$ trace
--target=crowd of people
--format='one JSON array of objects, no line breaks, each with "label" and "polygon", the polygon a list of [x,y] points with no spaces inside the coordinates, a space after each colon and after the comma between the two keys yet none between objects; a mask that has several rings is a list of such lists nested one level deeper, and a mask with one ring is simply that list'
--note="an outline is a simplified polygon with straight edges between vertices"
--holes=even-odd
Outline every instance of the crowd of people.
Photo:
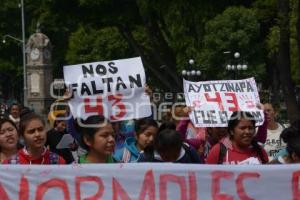
[{"label": "crowd of people", "polygon": [[[300,120],[296,120],[286,127],[276,121],[277,111],[270,102],[263,105],[265,116],[265,121],[260,127],[256,127],[256,122],[251,113],[244,111],[237,111],[233,112],[226,127],[218,127],[196,128],[188,119],[175,120],[170,116],[160,123],[151,117],[118,122],[111,122],[103,116],[97,115],[91,116],[84,120],[69,118],[65,120],[63,115],[57,115],[54,124],[49,131],[46,124],[42,117],[29,110],[22,110],[18,104],[12,104],[7,115],[3,116],[0,120],[0,163],[5,164],[35,164],[39,165],[50,164],[68,164],[77,163],[81,164],[94,163],[119,163],[160,162],[204,164],[277,164],[300,163]],[[180,111],[182,116],[188,116],[192,108],[182,107]],[[71,137],[67,145],[61,145],[61,140],[66,136]],[[123,127],[127,124],[127,129]]]}]

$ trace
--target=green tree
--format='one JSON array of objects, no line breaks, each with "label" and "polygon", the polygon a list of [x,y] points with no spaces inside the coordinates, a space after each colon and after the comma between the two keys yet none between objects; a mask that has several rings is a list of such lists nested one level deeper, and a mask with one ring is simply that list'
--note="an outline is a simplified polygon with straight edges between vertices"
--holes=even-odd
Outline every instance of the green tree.
[{"label": "green tree", "polygon": [[66,59],[69,64],[81,63],[98,61],[102,60],[117,59],[125,57],[132,56],[131,50],[126,42],[122,36],[119,32],[117,28],[109,28],[109,27],[98,30],[91,28],[85,28],[81,26],[78,30],[71,35],[69,41],[69,51],[67,52]]},{"label": "green tree", "polygon": [[299,118],[300,112],[298,105],[297,107],[294,84],[291,77],[291,73],[290,50],[290,16],[289,18],[290,10],[290,0],[278,0],[278,13],[279,23],[280,33],[279,31],[280,37],[279,43],[278,62],[278,66],[280,74],[280,80],[282,84],[282,88],[284,97],[287,107],[288,119],[292,121]]},{"label": "green tree", "polygon": [[[204,49],[201,56],[202,62],[207,69],[207,73],[210,79],[226,79],[230,78],[225,73],[227,64],[231,62],[235,62],[233,58],[233,53],[238,51],[241,55],[241,60],[238,62],[247,62],[249,67],[245,75],[249,76],[255,72],[260,74],[260,77],[264,71],[263,67],[264,63],[261,54],[262,45],[259,42],[259,35],[260,27],[257,19],[255,10],[242,7],[228,7],[223,13],[208,21],[205,26]],[[231,52],[230,57],[223,54],[227,51]]]}]

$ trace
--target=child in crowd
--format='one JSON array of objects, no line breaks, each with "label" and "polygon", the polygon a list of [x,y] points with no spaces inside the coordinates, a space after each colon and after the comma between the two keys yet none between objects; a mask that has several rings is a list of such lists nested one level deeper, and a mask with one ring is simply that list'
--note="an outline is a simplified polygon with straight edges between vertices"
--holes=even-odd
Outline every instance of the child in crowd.
[{"label": "child in crowd", "polygon": [[143,118],[138,120],[135,123],[135,137],[130,137],[125,140],[125,146],[121,149],[117,150],[114,156],[115,159],[120,162],[136,162],[140,154],[147,146],[152,145],[154,136],[156,133],[158,129],[158,125],[156,121],[150,118]]},{"label": "child in crowd", "polygon": [[77,122],[76,128],[79,133],[81,133],[81,143],[88,153],[80,156],[78,162],[83,164],[92,163],[112,163],[117,162],[113,159],[112,155],[114,151],[115,145],[115,133],[111,123],[102,116],[96,115],[88,117],[86,120],[81,120]]},{"label": "child in crowd", "polygon": [[175,130],[169,128],[162,130],[155,135],[153,145],[147,147],[144,151],[140,156],[138,162],[163,162],[184,163],[203,163],[199,156],[194,148],[187,144],[183,142],[180,133]]},{"label": "child in crowd", "polygon": [[0,162],[1,164],[4,160],[8,159],[16,154],[18,150],[18,142],[19,136],[16,125],[14,122],[9,119],[5,119],[5,118],[0,120]]},{"label": "child in crowd", "polygon": [[46,136],[45,124],[44,120],[38,115],[32,112],[27,112],[21,117],[20,124],[20,134],[23,138],[25,143],[24,147],[18,151],[16,155],[8,159],[3,162],[5,164],[35,164],[39,165],[48,164],[65,164],[65,160],[58,155],[54,153],[49,151],[45,146],[47,135]]},{"label": "child in crowd", "polygon": [[263,164],[268,162],[268,158],[266,153],[264,149],[257,142],[254,138],[255,134],[255,122],[254,118],[251,113],[242,111],[235,111],[231,116],[228,122],[228,130],[229,136],[221,140],[217,145],[213,146],[211,150],[208,155],[206,162],[210,164]]}]

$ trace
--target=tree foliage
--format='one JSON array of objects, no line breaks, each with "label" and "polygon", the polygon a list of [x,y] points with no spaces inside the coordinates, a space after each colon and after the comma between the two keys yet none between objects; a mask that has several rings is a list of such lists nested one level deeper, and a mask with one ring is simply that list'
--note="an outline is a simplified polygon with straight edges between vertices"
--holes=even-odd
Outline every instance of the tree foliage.
[{"label": "tree foliage", "polygon": [[[25,0],[25,10],[26,32],[27,39],[34,32],[38,23],[41,25],[41,31],[49,37],[53,45],[53,55],[54,77],[62,77],[62,67],[69,64],[126,58],[136,56],[141,56],[145,67],[148,83],[152,86],[168,91],[182,91],[181,70],[187,68],[189,59],[195,59],[195,68],[202,70],[204,75],[201,79],[209,80],[216,79],[230,79],[231,75],[225,70],[226,63],[243,62],[249,65],[248,70],[239,75],[240,78],[255,76],[257,82],[261,82],[264,88],[271,90],[273,94],[286,84],[279,80],[279,71],[278,58],[280,50],[280,33],[281,29],[278,5],[279,0],[230,0],[226,1],[210,0],[176,0],[172,1],[156,0],[152,1],[134,0],[40,0]],[[5,95],[16,98],[20,98],[21,88],[15,83],[22,83],[22,67],[21,46],[13,41],[9,41],[4,45],[0,45],[0,69],[2,77],[10,75],[9,80],[0,79],[2,90],[9,85],[13,86],[13,90],[5,89]],[[289,38],[290,46],[290,60],[291,74],[293,84],[299,83],[300,37],[299,2],[295,0],[285,0],[289,5],[291,9],[288,13],[290,34]],[[9,34],[21,38],[21,14],[17,0],[3,0],[0,9],[0,35]],[[233,60],[233,52],[241,52],[240,60]],[[223,54],[228,50],[232,54]],[[274,94],[272,98],[277,99]],[[12,84],[4,84],[8,82]]]},{"label": "tree foliage", "polygon": [[[249,68],[247,76],[252,75],[254,71],[259,72],[263,70],[262,63],[263,63],[261,54],[262,45],[258,43],[259,37],[260,27],[257,19],[255,10],[242,7],[228,7],[223,13],[208,21],[207,22],[205,27],[204,50],[201,55],[205,68],[207,68],[209,77],[213,77],[216,79],[221,79],[227,77],[224,73],[226,65],[236,62],[243,63],[248,63]],[[240,60],[234,60],[233,56],[234,52],[239,52],[241,56]],[[224,52],[230,53],[225,55]]]}]

